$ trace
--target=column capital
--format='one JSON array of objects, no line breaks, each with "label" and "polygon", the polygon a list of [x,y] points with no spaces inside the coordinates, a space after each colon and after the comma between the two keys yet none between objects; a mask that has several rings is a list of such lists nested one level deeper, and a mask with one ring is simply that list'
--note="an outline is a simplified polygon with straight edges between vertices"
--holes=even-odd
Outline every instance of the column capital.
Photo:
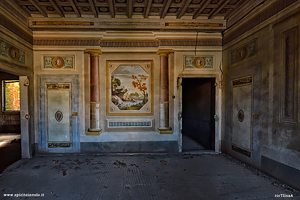
[{"label": "column capital", "polygon": [[85,51],[91,55],[89,56],[98,56],[102,54],[102,51],[99,49],[88,49]]},{"label": "column capital", "polygon": [[174,51],[171,49],[159,49],[157,52],[158,55],[163,56],[167,56],[172,52]]}]

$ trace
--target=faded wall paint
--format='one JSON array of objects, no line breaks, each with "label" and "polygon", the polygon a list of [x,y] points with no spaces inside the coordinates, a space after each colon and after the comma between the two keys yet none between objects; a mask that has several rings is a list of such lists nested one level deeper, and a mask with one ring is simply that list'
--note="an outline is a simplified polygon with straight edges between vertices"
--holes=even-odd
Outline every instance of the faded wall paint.
[{"label": "faded wall paint", "polygon": [[[223,102],[224,107],[223,111],[226,115],[222,130],[222,151],[259,168],[288,183],[289,169],[293,169],[300,170],[300,153],[299,144],[300,132],[299,117],[300,111],[298,106],[300,102],[299,93],[299,46],[300,15],[298,11],[300,3],[298,2],[279,13],[276,17],[272,17],[224,46],[223,49],[223,60],[224,72],[226,75],[226,89],[223,94],[225,98]],[[232,109],[230,87],[230,83],[234,77],[241,77],[247,75],[255,75],[261,78],[261,83],[255,86],[255,79],[253,87],[253,101],[258,101],[261,97],[261,106],[260,113],[253,112],[252,119],[252,126],[261,120],[260,133],[257,138],[253,138],[252,142],[260,144],[258,149],[253,148],[252,152],[259,150],[260,157],[250,159],[243,155],[232,150],[230,141],[232,134],[231,125],[232,121],[230,117],[227,113]],[[286,54],[284,45],[286,41],[286,33],[294,29],[297,35],[294,40],[295,54],[294,60],[295,66],[294,83],[295,88],[292,96],[294,103],[294,110],[295,116],[294,120],[284,120],[283,117],[285,107],[286,91],[285,93],[286,84],[285,79],[288,74],[285,73],[286,65]],[[252,56],[236,62],[231,61],[231,53],[252,41],[256,41],[256,51]],[[246,18],[232,28],[225,32],[224,37],[229,37],[234,31],[236,27],[241,26],[246,22]],[[261,95],[255,96],[255,90],[257,86],[261,91]],[[291,185],[299,189],[300,185],[290,181]],[[261,74],[257,74],[257,69],[261,69]],[[273,165],[274,169],[269,169],[269,165]],[[252,130],[252,134],[255,134],[255,130]]]}]

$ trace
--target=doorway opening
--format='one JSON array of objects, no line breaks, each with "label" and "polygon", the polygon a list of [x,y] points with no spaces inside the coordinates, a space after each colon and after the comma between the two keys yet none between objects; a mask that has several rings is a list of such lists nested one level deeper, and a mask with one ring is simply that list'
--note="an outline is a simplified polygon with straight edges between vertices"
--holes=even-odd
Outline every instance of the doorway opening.
[{"label": "doorway opening", "polygon": [[182,151],[185,152],[189,151],[208,150],[215,150],[215,122],[214,118],[215,112],[215,78],[183,78],[182,81]]},{"label": "doorway opening", "polygon": [[0,173],[10,165],[20,159],[21,159],[21,139],[20,106],[20,89],[19,76],[12,74],[6,72],[0,71],[0,79],[1,83],[0,92],[1,93],[0,98],[0,159]]}]

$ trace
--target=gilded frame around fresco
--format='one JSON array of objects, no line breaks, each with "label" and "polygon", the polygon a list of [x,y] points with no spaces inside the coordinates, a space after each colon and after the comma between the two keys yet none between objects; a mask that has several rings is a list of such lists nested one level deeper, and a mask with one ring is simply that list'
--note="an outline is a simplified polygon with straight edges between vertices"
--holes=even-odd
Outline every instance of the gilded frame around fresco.
[{"label": "gilded frame around fresco", "polygon": [[[154,97],[153,86],[154,82],[153,75],[153,60],[107,60],[106,63],[106,116],[152,116],[153,114]],[[113,72],[120,66],[138,66],[144,70],[147,73],[148,77],[148,83],[151,88],[149,88],[148,93],[148,102],[139,110],[120,110],[117,106],[113,104],[112,100],[111,83],[111,77]]]}]

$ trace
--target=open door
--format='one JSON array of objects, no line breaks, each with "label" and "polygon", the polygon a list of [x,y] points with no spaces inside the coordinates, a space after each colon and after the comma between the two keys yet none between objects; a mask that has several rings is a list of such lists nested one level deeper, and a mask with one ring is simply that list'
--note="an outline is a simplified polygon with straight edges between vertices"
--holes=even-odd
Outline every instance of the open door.
[{"label": "open door", "polygon": [[30,119],[28,105],[28,91],[29,81],[27,78],[27,76],[21,76],[19,77],[20,85],[20,114],[21,142],[22,149],[21,154],[22,154],[22,158],[29,158],[31,157],[30,152],[29,130],[29,121]]},{"label": "open door", "polygon": [[215,122],[214,118],[215,110],[215,78],[183,78],[182,83],[182,133],[183,137],[182,141],[183,145],[183,151],[186,149],[190,149],[190,147],[184,145],[187,144],[184,140],[186,138],[190,139],[202,145],[205,149],[209,149],[214,150],[215,146]]}]

